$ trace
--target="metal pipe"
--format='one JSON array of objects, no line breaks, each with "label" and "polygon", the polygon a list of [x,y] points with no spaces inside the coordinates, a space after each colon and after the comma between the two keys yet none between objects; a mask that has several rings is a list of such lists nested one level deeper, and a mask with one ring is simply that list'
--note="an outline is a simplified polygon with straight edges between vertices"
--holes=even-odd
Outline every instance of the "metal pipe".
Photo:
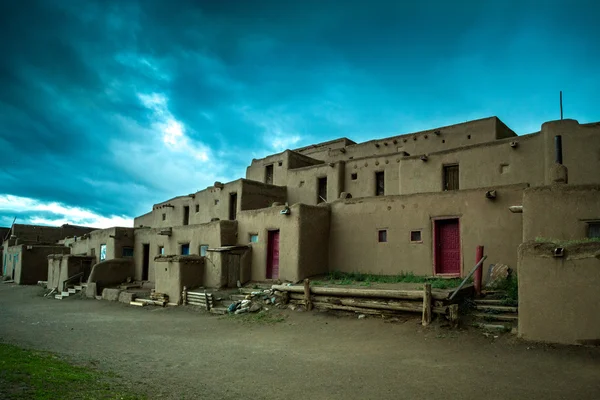
[{"label": "metal pipe", "polygon": [[559,164],[563,164],[562,143],[562,139],[561,135],[556,135],[555,138],[555,162]]},{"label": "metal pipe", "polygon": [[459,291],[465,284],[467,281],[473,274],[477,269],[483,262],[487,257],[487,255],[484,255],[483,257],[475,266],[453,293],[449,296],[448,300],[452,300]]}]

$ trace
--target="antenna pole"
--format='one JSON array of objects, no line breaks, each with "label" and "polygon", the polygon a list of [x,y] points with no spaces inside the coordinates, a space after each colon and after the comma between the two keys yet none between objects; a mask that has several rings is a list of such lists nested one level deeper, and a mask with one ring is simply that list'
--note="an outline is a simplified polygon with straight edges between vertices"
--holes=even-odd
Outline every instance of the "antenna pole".
[{"label": "antenna pole", "polygon": [[562,95],[562,91],[560,91],[560,119],[563,120],[563,106]]}]

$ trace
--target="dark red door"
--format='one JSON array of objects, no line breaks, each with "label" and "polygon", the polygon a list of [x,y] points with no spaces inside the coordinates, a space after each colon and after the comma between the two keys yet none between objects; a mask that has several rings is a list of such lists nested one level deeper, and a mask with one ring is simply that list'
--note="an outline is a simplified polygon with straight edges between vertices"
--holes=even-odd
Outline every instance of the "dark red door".
[{"label": "dark red door", "polygon": [[266,279],[278,279],[279,275],[279,231],[269,231],[268,234],[267,264]]},{"label": "dark red door", "polygon": [[459,219],[445,219],[435,221],[435,239],[434,243],[435,249],[435,270],[436,274],[456,275],[460,275],[461,269],[460,238]]}]

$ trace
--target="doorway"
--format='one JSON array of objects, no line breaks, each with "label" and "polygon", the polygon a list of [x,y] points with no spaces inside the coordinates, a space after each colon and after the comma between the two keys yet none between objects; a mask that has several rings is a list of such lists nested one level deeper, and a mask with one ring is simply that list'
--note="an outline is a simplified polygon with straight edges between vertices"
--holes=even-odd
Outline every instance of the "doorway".
[{"label": "doorway", "polygon": [[143,248],[142,269],[142,281],[148,281],[149,271],[150,248],[150,244],[143,244]]},{"label": "doorway", "polygon": [[236,220],[237,210],[237,192],[233,192],[235,193],[230,193],[229,210],[229,220]]},{"label": "doorway", "polygon": [[434,220],[434,269],[436,275],[460,276],[461,270],[461,247],[459,218],[451,218],[449,219],[442,219]]},{"label": "doorway", "polygon": [[266,279],[279,279],[279,238],[280,234],[279,229],[275,231],[269,231],[268,234],[267,258]]},{"label": "doorway", "polygon": [[190,217],[190,207],[188,206],[184,206],[183,209],[184,213],[183,218],[183,225],[189,225]]}]

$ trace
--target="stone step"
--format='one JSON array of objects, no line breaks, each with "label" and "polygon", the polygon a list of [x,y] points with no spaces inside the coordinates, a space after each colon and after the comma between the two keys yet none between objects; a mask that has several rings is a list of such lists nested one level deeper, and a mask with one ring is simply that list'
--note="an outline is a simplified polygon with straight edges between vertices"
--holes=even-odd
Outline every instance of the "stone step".
[{"label": "stone step", "polygon": [[62,300],[63,296],[59,294],[58,294],[54,295],[54,297],[55,299]]},{"label": "stone step", "polygon": [[477,310],[480,310],[484,312],[489,312],[489,311],[493,312],[514,313],[518,313],[518,307],[509,306],[497,305],[479,305],[479,304],[476,306]]},{"label": "stone step", "polygon": [[71,294],[76,294],[77,292],[78,291],[74,288],[68,288],[68,292]]},{"label": "stone step", "polygon": [[79,291],[83,290],[84,286],[80,285],[76,285],[75,287],[74,285],[74,289],[78,291]]},{"label": "stone step", "polygon": [[518,314],[496,314],[480,312],[476,312],[471,314],[474,315],[472,316],[479,318],[488,320],[509,321],[518,321]]},{"label": "stone step", "polygon": [[505,302],[505,300],[501,299],[475,299],[474,302],[475,304],[480,305],[478,304],[493,305],[503,305]]},{"label": "stone step", "polygon": [[263,293],[264,289],[265,290],[270,288],[263,288],[259,289],[251,288],[239,288],[239,290],[240,294],[244,294],[246,295],[259,292],[259,293]]},{"label": "stone step", "polygon": [[234,301],[240,301],[246,299],[246,296],[248,295],[240,294],[232,294],[230,297],[231,300]]},{"label": "stone step", "polygon": [[227,314],[227,308],[221,307],[210,308],[210,313],[216,314],[223,315]]},{"label": "stone step", "polygon": [[71,294],[67,291],[62,291],[61,294],[63,297],[67,297]]}]

